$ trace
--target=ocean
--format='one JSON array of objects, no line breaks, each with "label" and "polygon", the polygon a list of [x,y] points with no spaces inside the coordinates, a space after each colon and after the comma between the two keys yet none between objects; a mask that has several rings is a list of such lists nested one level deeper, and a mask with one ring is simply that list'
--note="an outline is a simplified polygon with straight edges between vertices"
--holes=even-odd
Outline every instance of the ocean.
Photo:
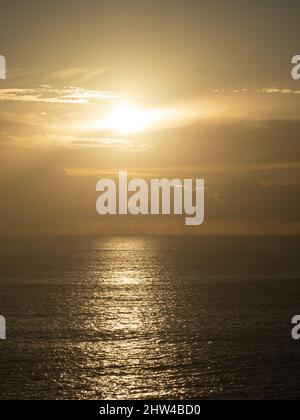
[{"label": "ocean", "polygon": [[300,341],[294,341],[291,336],[293,315],[300,314],[300,236],[147,236],[143,237],[87,236],[39,236],[35,237],[0,237],[0,315],[5,316],[7,325],[7,340],[0,340],[0,399],[284,399],[300,398]]}]

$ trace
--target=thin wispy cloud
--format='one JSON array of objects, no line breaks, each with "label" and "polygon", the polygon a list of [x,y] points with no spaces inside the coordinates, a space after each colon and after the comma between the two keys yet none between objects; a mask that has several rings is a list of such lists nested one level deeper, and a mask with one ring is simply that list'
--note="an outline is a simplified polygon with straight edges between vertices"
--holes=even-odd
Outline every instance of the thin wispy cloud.
[{"label": "thin wispy cloud", "polygon": [[75,136],[61,135],[51,134],[53,135],[39,136],[35,136],[36,141],[47,143],[54,146],[71,148],[80,149],[103,148],[108,149],[113,149],[133,151],[143,151],[152,147],[148,144],[137,144],[134,140],[130,139],[115,138],[103,137],[87,137]]},{"label": "thin wispy cloud", "polygon": [[214,89],[213,88],[212,93],[217,94],[227,94],[231,93],[236,94],[241,93],[245,94],[246,93],[252,93],[273,94],[300,94],[300,90],[298,89],[282,88],[272,86],[274,87],[267,87],[255,89],[244,88],[236,89]]},{"label": "thin wispy cloud", "polygon": [[267,88],[264,88],[255,90],[255,92],[259,93],[276,94],[294,94],[298,95],[300,94],[300,90],[291,89],[287,88],[271,87]]},{"label": "thin wispy cloud", "polygon": [[47,149],[71,149],[78,150],[101,149],[112,149],[121,151],[140,152],[145,151],[153,147],[149,144],[143,143],[138,143],[131,139],[114,138],[104,137],[86,137],[66,135],[57,134],[37,135],[26,136],[18,135],[9,135],[5,131],[0,134],[0,143],[8,147],[21,146],[27,148],[38,147],[43,147]]},{"label": "thin wispy cloud", "polygon": [[119,97],[119,94],[105,90],[87,90],[83,88],[70,86],[60,89],[54,88],[48,85],[36,88],[8,88],[0,89],[0,101],[5,102],[13,101],[14,102],[34,102],[54,104],[88,104],[95,101],[115,99]]}]

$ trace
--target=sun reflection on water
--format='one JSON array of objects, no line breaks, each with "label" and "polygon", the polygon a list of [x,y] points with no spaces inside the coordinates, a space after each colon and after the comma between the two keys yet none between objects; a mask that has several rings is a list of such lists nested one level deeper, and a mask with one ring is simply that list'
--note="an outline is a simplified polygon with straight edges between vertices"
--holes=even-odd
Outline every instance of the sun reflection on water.
[{"label": "sun reflection on water", "polygon": [[[85,339],[79,346],[83,363],[89,366],[88,387],[93,389],[96,397],[104,399],[155,398],[173,398],[175,389],[177,396],[183,394],[187,375],[178,371],[178,360],[185,364],[191,356],[189,342],[181,342],[176,333],[177,329],[182,327],[178,318],[178,298],[170,280],[166,274],[166,269],[173,269],[174,263],[172,253],[157,247],[156,241],[139,238],[108,238],[93,245],[92,255],[87,260],[86,268],[89,273],[89,280],[84,286],[91,289],[85,291],[86,299],[82,299],[80,311],[85,314],[82,321]],[[99,263],[95,265],[95,257]]]}]

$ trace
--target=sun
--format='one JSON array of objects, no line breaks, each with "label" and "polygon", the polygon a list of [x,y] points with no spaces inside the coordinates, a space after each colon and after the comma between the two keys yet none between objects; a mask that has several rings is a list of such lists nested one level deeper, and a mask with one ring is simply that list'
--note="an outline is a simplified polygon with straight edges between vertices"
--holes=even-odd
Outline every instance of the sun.
[{"label": "sun", "polygon": [[107,118],[105,124],[108,129],[124,134],[129,133],[137,133],[143,131],[151,122],[151,118],[150,113],[144,110],[137,108],[133,103],[129,102],[122,102],[117,106]]},{"label": "sun", "polygon": [[129,102],[123,102],[116,107],[108,117],[106,123],[109,129],[123,134],[130,133],[138,133],[144,130],[150,122],[147,112],[143,110],[136,107],[133,103]]},{"label": "sun", "polygon": [[130,101],[119,101],[111,105],[113,106],[100,116],[92,119],[93,120],[86,120],[78,124],[77,128],[86,130],[87,129],[93,131],[100,131],[125,135],[129,134],[141,133],[150,130],[157,129],[176,118],[178,113],[176,110],[159,108],[143,108]]}]

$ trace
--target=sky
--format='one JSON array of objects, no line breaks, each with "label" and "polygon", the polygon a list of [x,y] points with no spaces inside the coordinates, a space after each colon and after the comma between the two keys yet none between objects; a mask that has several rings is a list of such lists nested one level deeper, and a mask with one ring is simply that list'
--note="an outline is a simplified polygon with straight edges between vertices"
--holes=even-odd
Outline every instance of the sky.
[{"label": "sky", "polygon": [[[291,78],[291,58],[300,52],[299,1],[253,0],[204,1],[198,0],[122,1],[13,1],[2,0],[0,22],[0,52],[7,60],[7,80],[0,83],[0,234],[34,233],[83,234],[187,233],[192,234],[300,234],[300,143],[300,82]],[[206,178],[206,222],[199,227],[185,228],[178,217],[103,218],[95,213],[96,196],[95,185],[100,176],[115,176],[119,169],[127,169],[130,175],[147,178],[156,177]]]}]

